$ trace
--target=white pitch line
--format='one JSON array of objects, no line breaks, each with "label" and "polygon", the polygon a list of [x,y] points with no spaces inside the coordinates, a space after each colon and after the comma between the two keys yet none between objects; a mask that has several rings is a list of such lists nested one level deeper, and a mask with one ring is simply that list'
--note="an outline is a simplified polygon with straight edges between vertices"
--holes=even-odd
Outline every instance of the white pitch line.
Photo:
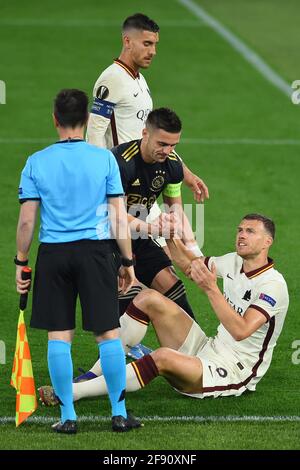
[{"label": "white pitch line", "polygon": [[[197,144],[198,145],[250,145],[273,146],[300,146],[300,139],[267,139],[245,138],[182,138],[179,144],[193,145]],[[55,142],[55,138],[10,138],[0,138],[0,144],[10,145],[19,144],[51,144]]]},{"label": "white pitch line", "polygon": [[177,0],[180,4],[184,6],[205,23],[209,26],[243,56],[245,60],[249,62],[262,76],[285,94],[290,97],[292,92],[291,86],[276,72],[255,52],[223,25],[192,0]]},{"label": "white pitch line", "polygon": [[[180,422],[187,423],[192,422],[199,423],[214,422],[218,423],[237,422],[300,422],[300,416],[239,416],[229,415],[227,416],[168,416],[164,417],[158,416],[150,416],[140,417],[141,421],[148,422],[159,422],[163,423],[174,422]],[[97,422],[109,422],[111,417],[95,416],[82,416],[77,419],[80,422],[92,423]],[[47,417],[39,417],[31,416],[27,421],[34,424],[50,424],[57,421],[59,418]],[[8,416],[0,417],[0,424],[4,424],[15,423],[15,417]]]}]

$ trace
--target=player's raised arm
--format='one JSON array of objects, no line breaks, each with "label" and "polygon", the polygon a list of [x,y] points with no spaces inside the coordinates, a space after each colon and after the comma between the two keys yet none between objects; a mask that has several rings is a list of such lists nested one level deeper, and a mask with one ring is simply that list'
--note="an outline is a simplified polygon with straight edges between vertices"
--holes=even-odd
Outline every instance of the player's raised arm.
[{"label": "player's raised arm", "polygon": [[192,252],[188,250],[180,239],[176,238],[171,238],[167,240],[167,245],[170,251],[172,259],[178,267],[184,274],[189,275],[191,263],[196,257]]},{"label": "player's raised arm", "polygon": [[[176,243],[172,242],[168,244],[171,254],[173,253],[175,257],[174,259],[176,263],[181,269],[186,266],[186,262],[182,263],[184,257],[191,260],[203,256],[201,251],[194,236],[194,234],[188,218],[184,212],[183,208],[181,195],[173,196],[174,197],[167,196],[165,192],[163,195],[163,199],[167,209],[170,213],[176,215],[176,219],[178,222],[178,232],[175,236],[170,238],[180,238],[182,242],[179,246],[179,243],[176,250],[175,247]],[[186,268],[182,270],[186,273]]]}]

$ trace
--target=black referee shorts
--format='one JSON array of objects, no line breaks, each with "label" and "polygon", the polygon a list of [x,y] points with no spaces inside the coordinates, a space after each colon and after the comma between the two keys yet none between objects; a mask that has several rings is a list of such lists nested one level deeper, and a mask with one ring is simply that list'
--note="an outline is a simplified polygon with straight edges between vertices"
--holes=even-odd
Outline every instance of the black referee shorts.
[{"label": "black referee shorts", "polygon": [[120,263],[120,258],[114,241],[108,240],[81,240],[67,243],[42,243],[39,247],[35,270],[31,327],[53,331],[71,330],[75,328],[75,315],[77,294],[79,295],[82,312],[82,325],[84,330],[100,333],[119,327],[118,298],[118,289],[117,274]]},{"label": "black referee shorts", "polygon": [[135,274],[137,279],[141,282],[148,287],[150,287],[153,280],[156,275],[163,269],[169,266],[173,266],[171,261],[159,244],[150,238],[146,239],[139,239],[132,241],[133,252],[135,256],[136,265],[135,266]]}]

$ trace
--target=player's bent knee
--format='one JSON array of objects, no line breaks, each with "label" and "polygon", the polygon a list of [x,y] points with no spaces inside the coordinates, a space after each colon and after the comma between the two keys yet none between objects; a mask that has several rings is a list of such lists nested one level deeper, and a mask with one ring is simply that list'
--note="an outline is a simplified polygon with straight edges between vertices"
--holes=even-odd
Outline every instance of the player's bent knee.
[{"label": "player's bent knee", "polygon": [[169,348],[165,347],[160,347],[152,353],[151,354],[152,357],[155,363],[160,375],[164,375],[164,373],[170,371],[168,370],[172,369],[173,350]]},{"label": "player's bent knee", "polygon": [[154,290],[150,289],[146,289],[139,293],[135,299],[134,300],[134,305],[138,308],[144,312],[151,318],[153,314],[158,311],[158,307],[162,308],[161,307],[163,299],[163,295]]}]

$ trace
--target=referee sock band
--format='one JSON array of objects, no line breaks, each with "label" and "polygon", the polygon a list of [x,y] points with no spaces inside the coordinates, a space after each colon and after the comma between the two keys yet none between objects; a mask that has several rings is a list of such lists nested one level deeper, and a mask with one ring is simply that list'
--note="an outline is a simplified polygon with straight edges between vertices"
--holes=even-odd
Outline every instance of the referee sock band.
[{"label": "referee sock band", "polygon": [[76,420],[76,415],[73,403],[72,381],[73,379],[73,367],[71,355],[71,344],[67,342],[59,340],[48,340],[48,366],[51,380],[55,393],[59,398],[62,403],[60,407],[61,411],[61,420],[63,424],[67,420]]},{"label": "referee sock band", "polygon": [[159,375],[159,372],[157,367],[151,355],[150,354],[145,356],[130,364],[133,368],[141,387],[145,387],[149,382]]}]

